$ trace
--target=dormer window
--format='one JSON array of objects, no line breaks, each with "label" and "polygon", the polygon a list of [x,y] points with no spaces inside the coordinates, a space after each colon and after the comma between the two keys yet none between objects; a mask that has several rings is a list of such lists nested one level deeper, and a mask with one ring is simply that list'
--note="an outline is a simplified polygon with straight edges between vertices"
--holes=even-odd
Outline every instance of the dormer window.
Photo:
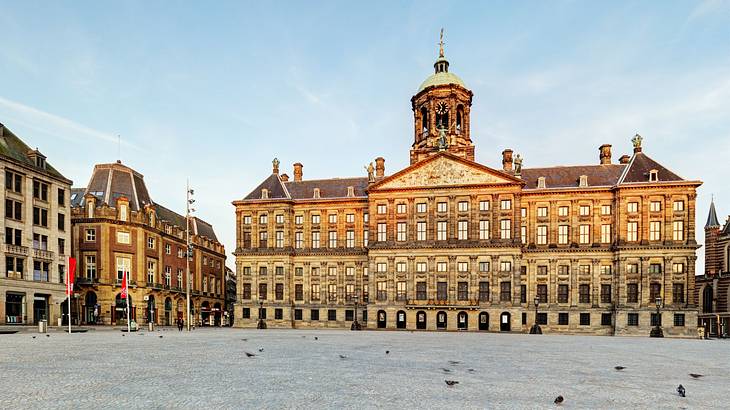
[{"label": "dormer window", "polygon": [[268,189],[262,189],[261,194],[261,199],[268,199],[269,197],[269,193]]},{"label": "dormer window", "polygon": [[588,187],[588,176],[586,175],[581,175],[579,181],[579,187]]},{"label": "dormer window", "polygon": [[128,207],[127,204],[120,204],[119,209],[119,219],[122,221],[127,221],[128,219],[128,214],[127,216],[128,211]]},{"label": "dormer window", "polygon": [[352,186],[348,186],[347,189],[347,197],[354,197],[354,187]]},{"label": "dormer window", "polygon": [[320,197],[320,189],[318,188],[314,188],[313,193],[313,198],[315,199],[319,199]]},{"label": "dormer window", "polygon": [[37,148],[34,150],[28,151],[27,155],[29,159],[33,162],[35,166],[39,168],[44,169],[46,168],[46,158]]},{"label": "dormer window", "polygon": [[87,201],[87,217],[89,218],[93,218],[94,216],[94,209],[95,205],[93,201],[89,201],[88,203]]},{"label": "dormer window", "polygon": [[538,177],[537,186],[538,189],[545,189],[546,187],[546,182],[545,177],[541,176],[542,177]]},{"label": "dormer window", "polygon": [[649,181],[652,182],[657,182],[658,180],[658,170],[651,170],[649,173]]}]

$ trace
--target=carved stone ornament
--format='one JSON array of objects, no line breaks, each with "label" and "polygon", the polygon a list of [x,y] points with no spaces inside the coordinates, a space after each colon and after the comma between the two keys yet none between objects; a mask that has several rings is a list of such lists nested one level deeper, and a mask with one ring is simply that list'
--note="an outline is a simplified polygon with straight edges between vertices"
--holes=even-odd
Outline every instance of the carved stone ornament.
[{"label": "carved stone ornament", "polygon": [[441,157],[421,167],[384,184],[380,188],[393,188],[450,185],[487,184],[496,184],[501,183],[512,182],[488,173],[482,170],[474,168],[448,158]]}]

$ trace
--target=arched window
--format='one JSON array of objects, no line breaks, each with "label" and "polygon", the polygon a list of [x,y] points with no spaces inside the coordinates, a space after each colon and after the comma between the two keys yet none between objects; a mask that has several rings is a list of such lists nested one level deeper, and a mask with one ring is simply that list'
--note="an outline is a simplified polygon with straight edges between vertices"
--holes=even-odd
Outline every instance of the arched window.
[{"label": "arched window", "polygon": [[427,136],[428,134],[429,129],[428,111],[426,107],[425,106],[421,108],[421,132],[423,137]]},{"label": "arched window", "polygon": [[464,110],[462,105],[457,106],[456,121],[456,134],[460,134],[463,127],[463,112]]},{"label": "arched window", "polygon": [[711,285],[706,285],[703,291],[702,295],[702,307],[703,313],[713,313],[713,289]]}]

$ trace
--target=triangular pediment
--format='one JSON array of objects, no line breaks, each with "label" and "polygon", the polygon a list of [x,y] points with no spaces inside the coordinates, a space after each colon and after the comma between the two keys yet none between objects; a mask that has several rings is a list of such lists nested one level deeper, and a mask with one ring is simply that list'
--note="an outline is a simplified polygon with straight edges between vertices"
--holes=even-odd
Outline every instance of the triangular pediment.
[{"label": "triangular pediment", "polygon": [[370,190],[379,189],[401,189],[425,187],[479,185],[521,184],[521,180],[503,172],[445,153],[441,153],[402,170],[382,180],[371,186]]}]

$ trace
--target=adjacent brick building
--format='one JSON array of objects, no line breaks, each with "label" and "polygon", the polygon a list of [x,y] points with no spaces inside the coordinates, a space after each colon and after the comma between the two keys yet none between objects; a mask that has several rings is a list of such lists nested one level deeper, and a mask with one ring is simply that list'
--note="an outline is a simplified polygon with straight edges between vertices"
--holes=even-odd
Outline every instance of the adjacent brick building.
[{"label": "adjacent brick building", "polygon": [[[78,261],[75,298],[71,315],[80,323],[118,324],[126,322],[125,310],[126,301],[120,297],[122,271],[130,271],[130,317],[140,323],[173,324],[177,319],[185,317],[186,303],[186,218],[153,201],[141,174],[117,161],[116,163],[96,165],[86,188],[74,189],[72,195],[73,252]],[[191,310],[197,324],[221,326],[225,301],[225,252],[211,225],[198,218],[190,218],[190,229],[192,252],[190,261],[191,283]]]},{"label": "adjacent brick building", "polygon": [[[272,173],[246,196],[234,202],[236,210],[236,265],[238,289],[235,326],[252,327],[263,318],[269,327],[349,327],[355,316],[369,328],[397,329],[527,331],[537,318],[546,332],[647,335],[654,321],[660,321],[668,336],[691,336],[698,313],[695,306],[695,197],[699,181],[685,180],[644,153],[641,136],[633,137],[633,154],[614,161],[610,144],[600,146],[597,164],[523,169],[523,159],[508,148],[503,151],[499,170],[475,162],[470,113],[473,95],[458,76],[451,73],[442,49],[431,76],[424,81],[411,100],[414,128],[409,167],[386,176],[384,158],[376,158],[366,176],[305,181],[301,162],[294,164],[293,179],[279,172],[279,161],[274,159]],[[657,297],[663,302],[662,315],[654,316]]]},{"label": "adjacent brick building", "polygon": [[714,202],[712,200],[705,228],[705,274],[696,278],[696,296],[699,306],[699,326],[705,329],[705,334],[709,336],[727,336],[730,331],[730,216],[722,226],[718,219]]}]

